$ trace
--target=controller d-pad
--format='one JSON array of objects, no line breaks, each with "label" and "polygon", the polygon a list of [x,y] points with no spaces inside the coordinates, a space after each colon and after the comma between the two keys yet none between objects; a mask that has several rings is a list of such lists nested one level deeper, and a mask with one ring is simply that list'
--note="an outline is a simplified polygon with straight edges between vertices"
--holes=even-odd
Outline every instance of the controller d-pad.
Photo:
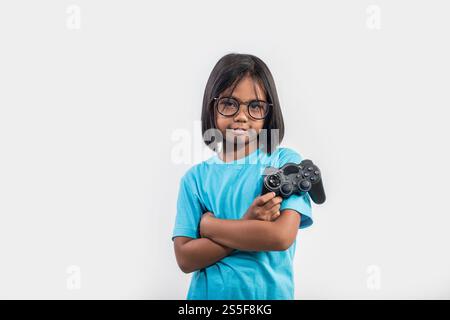
[{"label": "controller d-pad", "polygon": [[269,177],[268,181],[268,185],[272,188],[276,188],[281,184],[281,180],[279,176],[277,175],[273,175]]}]

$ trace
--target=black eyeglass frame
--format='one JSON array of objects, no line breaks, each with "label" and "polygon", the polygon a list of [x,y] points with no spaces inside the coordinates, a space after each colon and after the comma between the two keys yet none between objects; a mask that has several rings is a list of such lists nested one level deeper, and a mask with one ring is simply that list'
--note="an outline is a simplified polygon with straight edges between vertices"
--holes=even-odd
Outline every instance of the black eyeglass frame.
[{"label": "black eyeglass frame", "polygon": [[[219,114],[220,114],[225,117],[233,117],[237,114],[239,113],[241,105],[244,104],[247,108],[247,113],[252,119],[257,120],[263,120],[269,115],[270,111],[273,106],[273,104],[263,100],[260,100],[256,99],[245,102],[239,100],[239,99],[233,97],[228,97],[224,96],[224,97],[213,97],[215,108]],[[238,103],[238,107],[235,113],[231,115],[225,115],[220,112],[218,107],[220,99],[221,100],[223,99],[229,99],[234,100]],[[261,102],[265,103],[268,107],[264,117],[260,118],[257,118],[251,115],[249,111],[249,107],[250,103],[257,101],[255,102]]]}]

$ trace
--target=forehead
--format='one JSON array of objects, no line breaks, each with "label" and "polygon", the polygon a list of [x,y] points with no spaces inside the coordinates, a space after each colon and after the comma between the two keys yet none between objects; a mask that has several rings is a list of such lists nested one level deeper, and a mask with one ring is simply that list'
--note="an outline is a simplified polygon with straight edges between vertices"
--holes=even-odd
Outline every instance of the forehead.
[{"label": "forehead", "polygon": [[[234,84],[223,92],[222,96],[231,95],[243,101],[258,99],[264,100],[266,97],[264,90],[260,83],[257,79],[254,79],[250,76],[246,75],[239,81],[235,87]],[[234,91],[233,88],[234,87]]]}]

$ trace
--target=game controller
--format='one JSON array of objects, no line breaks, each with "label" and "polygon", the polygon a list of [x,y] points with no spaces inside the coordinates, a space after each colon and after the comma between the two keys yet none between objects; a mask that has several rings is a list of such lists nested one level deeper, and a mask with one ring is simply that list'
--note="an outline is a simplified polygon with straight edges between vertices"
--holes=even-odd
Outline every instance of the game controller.
[{"label": "game controller", "polygon": [[266,168],[263,173],[263,185],[262,194],[265,194],[269,192],[275,192],[276,195],[283,198],[287,198],[294,194],[302,195],[308,193],[312,200],[317,204],[322,204],[326,198],[323,186],[321,173],[318,167],[309,159],[305,159],[300,164],[290,163],[285,164],[281,168],[269,167]]}]

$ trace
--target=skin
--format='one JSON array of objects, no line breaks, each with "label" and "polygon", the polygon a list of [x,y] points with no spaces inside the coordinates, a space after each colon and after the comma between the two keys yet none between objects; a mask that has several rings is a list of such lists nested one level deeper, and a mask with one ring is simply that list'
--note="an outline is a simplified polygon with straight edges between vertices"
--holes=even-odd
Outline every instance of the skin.
[{"label": "skin", "polygon": [[[254,199],[252,204],[240,220],[222,219],[216,218],[212,212],[206,212],[202,217],[200,224],[200,232],[201,238],[197,239],[186,237],[175,237],[174,242],[175,257],[180,268],[186,274],[213,264],[232,253],[235,249],[246,251],[280,251],[288,249],[296,239],[298,228],[300,224],[300,213],[290,209],[279,211],[282,199],[281,197],[275,197],[275,193],[268,193]],[[241,105],[239,112],[232,117],[225,117],[215,112],[216,127],[220,130],[225,138],[224,148],[218,156],[225,162],[241,159],[256,150],[257,146],[255,142],[256,136],[250,133],[259,133],[264,124],[264,120],[255,120],[248,115],[245,105]],[[244,102],[256,99],[265,100],[266,96],[264,90],[250,76],[244,76],[232,92],[232,96]],[[248,129],[250,134],[236,136],[229,130],[236,127]],[[230,96],[231,88],[223,92],[220,96]],[[225,149],[227,140],[233,148]]]},{"label": "skin", "polygon": [[[239,112],[232,117],[226,117],[222,115],[215,110],[216,127],[222,134],[225,139],[224,147],[219,156],[225,162],[236,160],[242,158],[256,150],[257,146],[256,137],[260,132],[264,125],[264,120],[255,120],[247,114],[247,109],[242,103]],[[237,98],[238,101],[247,102],[253,100],[262,100],[266,101],[266,94],[259,84],[249,76],[244,76],[231,93],[232,89],[225,90],[219,97],[230,96]],[[232,129],[237,127],[247,129],[249,133],[243,136],[234,134]],[[234,145],[235,149],[226,150],[226,145]]]}]

